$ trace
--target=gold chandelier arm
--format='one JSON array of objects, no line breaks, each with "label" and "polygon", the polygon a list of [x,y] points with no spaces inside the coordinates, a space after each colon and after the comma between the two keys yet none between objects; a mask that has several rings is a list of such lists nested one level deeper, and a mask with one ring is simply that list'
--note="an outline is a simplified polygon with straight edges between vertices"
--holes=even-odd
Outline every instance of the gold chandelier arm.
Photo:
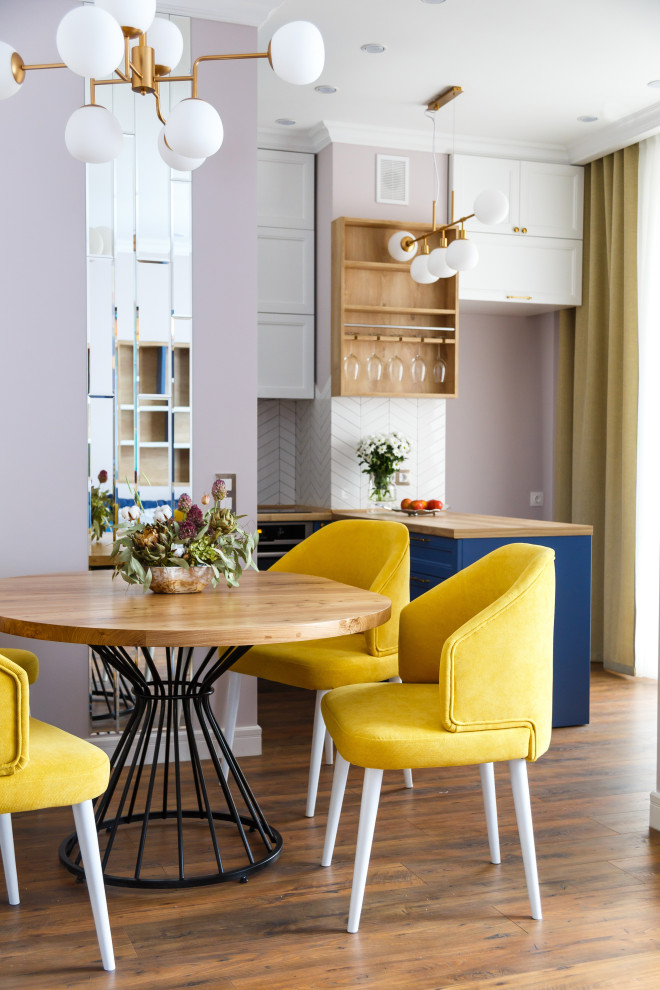
[{"label": "gold chandelier arm", "polygon": [[166,125],[166,121],[163,117],[161,112],[160,93],[159,89],[158,82],[155,83],[154,93],[156,108],[157,117],[163,125]]},{"label": "gold chandelier arm", "polygon": [[21,62],[21,67],[23,71],[43,69],[64,68],[67,67],[66,63],[62,62],[56,63],[50,63],[34,64],[28,65]]},{"label": "gold chandelier arm", "polygon": [[268,51],[263,53],[249,53],[235,54],[213,55],[207,55],[199,56],[195,61],[193,65],[192,80],[192,97],[197,98],[197,73],[199,62],[207,61],[250,59],[271,58]]}]

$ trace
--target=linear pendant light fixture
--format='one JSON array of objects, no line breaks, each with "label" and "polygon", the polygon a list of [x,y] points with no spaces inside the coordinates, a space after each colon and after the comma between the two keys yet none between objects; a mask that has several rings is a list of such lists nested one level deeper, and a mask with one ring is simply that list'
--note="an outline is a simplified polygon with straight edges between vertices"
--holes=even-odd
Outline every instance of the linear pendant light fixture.
[{"label": "linear pendant light fixture", "polygon": [[[74,111],[65,127],[65,143],[73,157],[85,163],[110,162],[121,153],[123,137],[120,125],[112,113],[95,102],[95,87],[128,84],[136,94],[154,96],[156,113],[163,125],[158,141],[159,154],[167,164],[178,170],[194,170],[221,147],[223,139],[223,124],[213,105],[198,97],[198,65],[205,61],[267,58],[277,76],[289,83],[303,85],[314,82],[322,72],[325,57],[323,39],[317,27],[306,21],[292,21],[275,30],[266,52],[199,56],[195,61],[190,75],[174,76],[169,74],[182,58],[183,38],[175,24],[165,18],[155,18],[157,0],[95,0],[94,6],[81,6],[67,13],[57,28],[56,43],[61,62],[28,65],[10,45],[0,41],[0,100],[19,92],[27,71],[36,69],[65,68],[90,79],[90,103]],[[159,85],[176,81],[192,81],[192,96],[174,105],[166,122],[161,113]]]},{"label": "linear pendant light fixture", "polygon": [[[435,140],[435,112],[462,93],[462,87],[453,86],[442,92],[428,104],[425,113],[433,122],[433,157],[435,173],[435,197],[432,203],[432,230],[416,238],[408,231],[398,231],[389,238],[388,251],[393,259],[400,262],[411,261],[410,272],[412,279],[421,284],[430,284],[441,278],[453,277],[457,272],[472,269],[477,265],[479,258],[478,250],[475,244],[467,239],[463,224],[473,216],[486,225],[500,224],[506,217],[509,210],[509,202],[504,193],[496,189],[485,189],[476,197],[471,214],[454,219],[454,193],[451,197],[451,219],[449,223],[436,226],[436,205],[439,193],[439,176]],[[446,231],[459,227],[456,238],[448,244]],[[429,241],[437,235],[441,238],[439,244],[434,250],[430,250]],[[421,242],[422,248],[421,253],[417,254],[418,246]]]}]

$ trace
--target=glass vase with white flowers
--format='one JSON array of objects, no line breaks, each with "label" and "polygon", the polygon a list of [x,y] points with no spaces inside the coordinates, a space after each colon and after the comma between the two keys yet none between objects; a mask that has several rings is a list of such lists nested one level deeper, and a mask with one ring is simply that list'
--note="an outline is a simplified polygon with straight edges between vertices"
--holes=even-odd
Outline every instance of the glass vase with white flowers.
[{"label": "glass vase with white flowers", "polygon": [[358,462],[364,465],[363,472],[369,475],[370,481],[368,498],[373,507],[390,507],[396,500],[396,490],[394,484],[394,472],[405,460],[411,450],[410,441],[398,432],[394,431],[388,434],[375,434],[362,439],[357,446]]},{"label": "glass vase with white flowers", "polygon": [[[115,570],[128,584],[141,584],[145,590],[172,591],[197,591],[209,582],[214,586],[223,577],[229,587],[236,586],[244,568],[258,569],[253,558],[258,540],[257,532],[251,533],[238,527],[238,517],[222,505],[227,493],[223,480],[215,480],[210,495],[204,494],[201,499],[202,509],[186,494],[181,495],[173,512],[167,503],[156,508],[152,522],[143,522],[144,508],[136,490],[133,505],[121,509],[121,516],[129,525],[121,530],[113,546],[112,555],[115,562]],[[173,567],[196,572],[186,575],[179,573],[180,581],[168,571]]]}]

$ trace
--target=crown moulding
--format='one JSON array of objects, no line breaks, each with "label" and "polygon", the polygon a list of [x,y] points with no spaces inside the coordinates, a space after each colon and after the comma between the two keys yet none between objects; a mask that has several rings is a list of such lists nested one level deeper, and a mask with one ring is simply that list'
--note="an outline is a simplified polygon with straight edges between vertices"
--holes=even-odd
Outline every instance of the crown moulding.
[{"label": "crown moulding", "polygon": [[164,2],[158,1],[158,12],[258,27],[262,25],[274,10],[281,5],[282,0],[168,0]]}]

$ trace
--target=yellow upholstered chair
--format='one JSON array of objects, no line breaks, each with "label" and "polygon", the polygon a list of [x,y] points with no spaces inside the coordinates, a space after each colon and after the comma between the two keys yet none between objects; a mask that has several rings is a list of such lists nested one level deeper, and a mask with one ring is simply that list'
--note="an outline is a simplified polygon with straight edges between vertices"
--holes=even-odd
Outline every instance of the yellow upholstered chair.
[{"label": "yellow upholstered chair", "polygon": [[22,649],[8,648],[0,645],[0,654],[5,658],[10,660],[24,669],[27,675],[29,684],[33,684],[37,681],[39,673],[39,661],[37,656],[33,653],[27,650]]},{"label": "yellow upholstered chair", "polygon": [[322,864],[330,866],[349,764],[365,768],[348,928],[349,933],[358,930],[383,771],[389,769],[480,765],[491,859],[500,862],[492,762],[508,761],[532,917],[542,918],[526,766],[544,753],[549,746],[551,733],[554,602],[554,551],[526,544],[512,544],[497,549],[423,595],[403,610],[400,623],[399,670],[403,683],[343,686],[324,696],[322,707],[325,723],[338,749]]},{"label": "yellow upholstered chair", "polygon": [[[392,600],[392,617],[381,626],[365,632],[330,639],[279,645],[253,647],[229,672],[225,709],[221,719],[230,747],[233,742],[240,688],[239,674],[257,676],[276,682],[316,691],[316,701],[306,811],[306,816],[313,817],[326,732],[320,709],[321,698],[328,690],[341,685],[387,680],[398,676],[397,644],[400,611],[409,601],[409,536],[407,528],[401,523],[375,520],[341,520],[326,526],[296,546],[272,566],[271,570],[323,576],[340,582],[383,594]],[[328,736],[325,759],[332,763],[332,743]],[[406,774],[406,786],[412,786],[411,776]]]},{"label": "yellow upholstered chair", "polygon": [[0,843],[9,903],[15,905],[20,902],[11,821],[11,813],[72,805],[104,970],[114,970],[114,959],[92,800],[106,789],[109,777],[109,759],[102,750],[57,728],[30,717],[28,676],[24,668],[0,653]]}]

